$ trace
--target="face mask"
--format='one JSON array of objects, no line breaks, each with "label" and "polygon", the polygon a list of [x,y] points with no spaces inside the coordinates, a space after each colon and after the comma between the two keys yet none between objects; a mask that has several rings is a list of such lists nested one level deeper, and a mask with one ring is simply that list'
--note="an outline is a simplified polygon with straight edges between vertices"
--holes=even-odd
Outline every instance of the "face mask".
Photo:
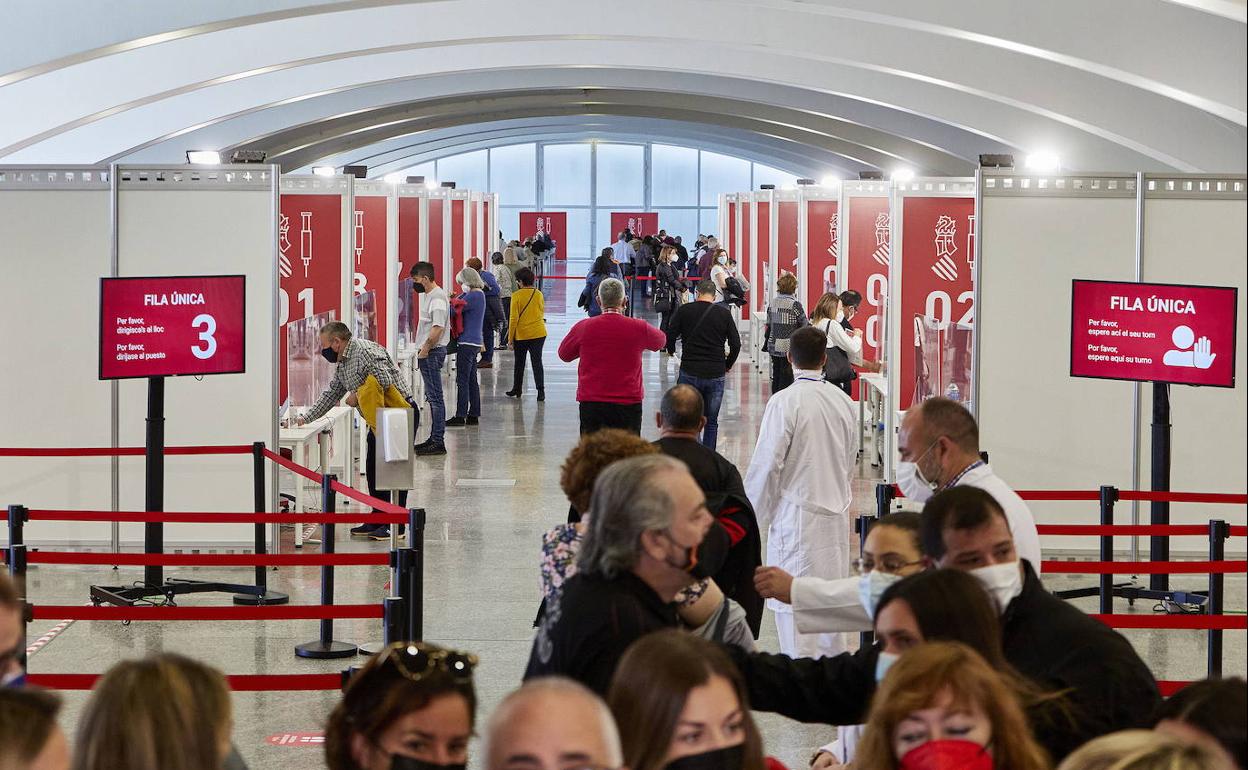
[{"label": "face mask", "polygon": [[999,612],[1003,612],[1012,600],[1022,594],[1023,582],[1019,561],[1004,563],[970,570],[970,574],[979,580],[996,602]]},{"label": "face mask", "polygon": [[390,770],[465,770],[467,764],[437,764],[414,758],[394,755],[391,761]]},{"label": "face mask", "polygon": [[836,312],[835,320],[838,324],[844,320],[844,313],[840,310]]},{"label": "face mask", "polygon": [[471,287],[467,284],[461,284],[461,288],[464,294],[468,293],[471,289]]},{"label": "face mask", "polygon": [[337,352],[330,347],[326,347],[321,350],[321,354],[325,360],[331,363],[337,363],[339,357]]},{"label": "face mask", "polygon": [[719,256],[716,261],[721,265],[726,265],[727,263],[727,258],[723,256]]},{"label": "face mask", "polygon": [[667,764],[664,770],[740,770],[744,762],[744,744],[678,758]]},{"label": "face mask", "polygon": [[231,744],[231,751],[227,756],[223,764],[223,770],[248,770],[247,766],[235,746]]},{"label": "face mask", "polygon": [[413,291],[418,294],[426,292],[424,285],[418,282],[414,282],[413,287]]},{"label": "face mask", "polygon": [[[712,525],[699,545],[686,549],[685,564],[670,564],[689,573],[694,578],[701,579],[713,577],[723,567],[731,547],[731,542],[727,530],[717,522]],[[668,539],[680,546],[669,534]]]},{"label": "face mask", "polygon": [[925,478],[918,465],[937,443],[933,442],[925,452],[921,454],[916,462],[899,461],[897,467],[897,483],[902,493],[905,497],[918,503],[924,503],[933,496],[936,485]]},{"label": "face mask", "polygon": [[859,599],[868,616],[874,618],[877,606],[882,595],[887,588],[900,580],[901,576],[882,572],[876,569],[859,577]]},{"label": "face mask", "polygon": [[934,740],[926,743],[906,753],[900,760],[900,770],[993,770],[994,765],[992,756],[988,753],[986,748],[974,742],[962,740]]},{"label": "face mask", "polygon": [[877,684],[881,682],[891,667],[900,658],[896,654],[884,652],[879,652],[875,669],[875,680]]},{"label": "face mask", "polygon": [[0,688],[6,688],[19,689],[25,687],[26,673],[19,670],[10,675],[0,678]]}]

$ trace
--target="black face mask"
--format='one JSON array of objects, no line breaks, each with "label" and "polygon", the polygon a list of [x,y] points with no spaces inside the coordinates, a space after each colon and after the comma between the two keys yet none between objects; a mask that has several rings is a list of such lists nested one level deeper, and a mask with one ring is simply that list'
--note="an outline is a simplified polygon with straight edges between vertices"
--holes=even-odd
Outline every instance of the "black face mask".
[{"label": "black face mask", "polygon": [[730,537],[726,529],[716,521],[707,532],[701,543],[697,547],[686,549],[686,563],[679,566],[697,579],[711,578],[722,569],[731,547]]},{"label": "black face mask", "polygon": [[396,755],[394,755],[391,762],[390,770],[465,770],[467,764],[437,764],[414,758]]},{"label": "black face mask", "polygon": [[337,363],[338,359],[338,353],[329,347],[321,349],[321,354],[325,360],[331,363]]},{"label": "black face mask", "polygon": [[413,289],[414,293],[419,294],[425,292],[425,288],[422,283],[417,282],[413,282]]},{"label": "black face mask", "polygon": [[683,757],[672,761],[665,766],[665,770],[739,770],[743,767],[744,753],[744,744]]}]

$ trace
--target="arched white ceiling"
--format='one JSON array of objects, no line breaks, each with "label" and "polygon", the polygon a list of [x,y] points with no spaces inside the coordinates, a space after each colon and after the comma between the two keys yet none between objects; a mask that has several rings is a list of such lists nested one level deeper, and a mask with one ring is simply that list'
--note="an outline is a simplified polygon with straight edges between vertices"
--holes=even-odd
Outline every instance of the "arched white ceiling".
[{"label": "arched white ceiling", "polygon": [[180,162],[186,149],[260,148],[290,169],[328,158],[390,169],[474,147],[554,136],[653,137],[721,149],[802,173],[910,166],[921,173],[968,174],[978,152],[1058,151],[1068,169],[1242,172],[1248,164],[1248,57],[1243,0],[1076,0],[969,2],[961,0],[637,0],[626,3],[584,0],[360,0],[349,2],[206,0],[126,6],[83,1],[26,5],[7,15],[28,34],[9,36],[0,65],[0,163]]}]

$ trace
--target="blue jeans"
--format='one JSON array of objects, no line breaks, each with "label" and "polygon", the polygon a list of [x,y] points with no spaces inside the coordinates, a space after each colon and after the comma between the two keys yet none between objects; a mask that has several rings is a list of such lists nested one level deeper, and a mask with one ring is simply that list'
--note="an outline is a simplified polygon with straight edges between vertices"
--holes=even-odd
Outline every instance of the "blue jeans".
[{"label": "blue jeans", "polygon": [[701,378],[690,375],[683,370],[678,373],[678,384],[687,384],[698,390],[704,401],[704,414],[707,421],[702,438],[702,444],[711,449],[716,449],[718,426],[718,417],[722,403],[726,377],[710,378]]},{"label": "blue jeans", "polygon": [[432,443],[440,445],[444,443],[445,426],[446,416],[441,377],[441,371],[447,355],[445,346],[435,346],[426,358],[418,359],[418,366],[423,380],[426,400],[430,406],[430,415],[431,431],[429,439]]},{"label": "blue jeans", "polygon": [[481,346],[460,344],[457,351],[457,402],[456,417],[479,417],[481,409],[479,382],[476,366]]}]

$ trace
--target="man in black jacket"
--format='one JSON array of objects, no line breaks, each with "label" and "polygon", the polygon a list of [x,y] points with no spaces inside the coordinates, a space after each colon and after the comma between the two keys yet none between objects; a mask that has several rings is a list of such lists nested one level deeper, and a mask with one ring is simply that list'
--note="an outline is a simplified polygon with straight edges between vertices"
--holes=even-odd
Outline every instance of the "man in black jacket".
[{"label": "man in black jacket", "polygon": [[702,433],[702,443],[713,450],[717,445],[718,417],[724,394],[727,370],[733,366],[740,352],[741,342],[733,312],[715,303],[716,288],[714,282],[704,278],[696,284],[697,301],[683,305],[672,315],[666,331],[668,349],[674,349],[676,340],[680,338],[682,345],[678,383],[692,385],[703,397],[706,425]]},{"label": "man in black jacket", "polygon": [[741,605],[756,640],[760,630],[764,601],[754,586],[753,573],[762,564],[759,528],[754,511],[745,492],[740,472],[726,457],[700,443],[699,437],[706,423],[701,395],[692,385],[675,385],[664,394],[656,418],[661,437],[654,443],[661,452],[684,462],[695,480],[707,496],[709,510],[728,533],[731,546],[724,564],[712,577],[726,597]]},{"label": "man in black jacket", "polygon": [[[936,494],[924,507],[921,537],[925,557],[937,566],[965,570],[979,578],[1004,611],[1001,616],[1003,651],[1009,664],[1045,691],[1064,692],[1073,709],[1075,728],[1037,735],[1056,762],[1092,738],[1120,730],[1144,726],[1161,699],[1153,675],[1124,637],[1046,591],[1030,565],[1017,557],[1005,514],[989,494],[973,487],[959,487]],[[773,711],[801,721],[843,725],[863,722],[876,683],[874,675],[878,648],[865,648],[855,653],[820,659],[791,659],[783,655],[732,653],[747,682],[752,709]]]}]

